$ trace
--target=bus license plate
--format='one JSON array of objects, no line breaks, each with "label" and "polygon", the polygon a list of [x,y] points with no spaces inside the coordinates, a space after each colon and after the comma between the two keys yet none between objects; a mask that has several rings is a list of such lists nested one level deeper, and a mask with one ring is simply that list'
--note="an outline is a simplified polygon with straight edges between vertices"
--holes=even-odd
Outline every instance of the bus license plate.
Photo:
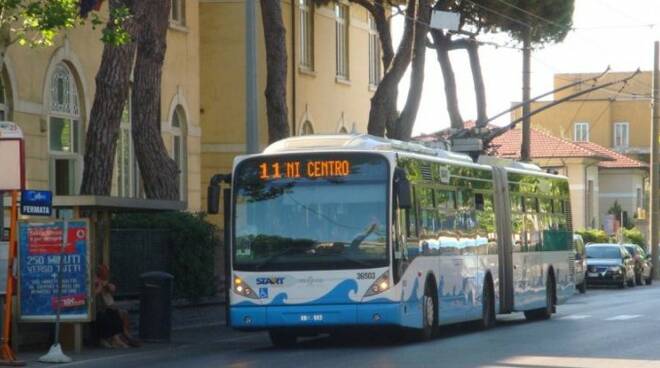
[{"label": "bus license plate", "polygon": [[300,317],[299,316],[301,322],[319,322],[324,320],[323,315],[321,314],[301,314]]},{"label": "bus license plate", "polygon": [[599,273],[595,272],[589,272],[588,275],[590,277],[598,277],[599,275]]}]

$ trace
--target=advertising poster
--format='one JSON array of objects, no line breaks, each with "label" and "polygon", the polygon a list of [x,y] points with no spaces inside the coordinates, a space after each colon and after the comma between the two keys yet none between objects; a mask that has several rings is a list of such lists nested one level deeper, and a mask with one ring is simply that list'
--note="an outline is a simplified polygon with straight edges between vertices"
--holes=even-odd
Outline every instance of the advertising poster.
[{"label": "advertising poster", "polygon": [[[57,304],[60,303],[62,321],[79,322],[90,320],[90,297],[89,246],[89,226],[87,220],[69,220],[67,225],[66,244],[62,251],[62,236],[64,229],[64,221],[59,220],[51,222],[19,222],[18,266],[19,270],[19,312],[21,321],[47,322],[55,320]],[[61,295],[58,299],[58,277],[61,270],[62,284]],[[63,258],[60,264],[60,253]]]}]

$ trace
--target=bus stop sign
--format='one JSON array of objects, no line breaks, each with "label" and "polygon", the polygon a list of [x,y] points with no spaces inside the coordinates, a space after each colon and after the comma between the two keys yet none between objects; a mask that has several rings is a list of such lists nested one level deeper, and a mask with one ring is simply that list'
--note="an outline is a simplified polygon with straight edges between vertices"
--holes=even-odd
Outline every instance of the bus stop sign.
[{"label": "bus stop sign", "polygon": [[20,211],[22,215],[35,216],[51,216],[52,210],[52,192],[48,191],[28,190],[23,190],[21,196],[21,200]]}]

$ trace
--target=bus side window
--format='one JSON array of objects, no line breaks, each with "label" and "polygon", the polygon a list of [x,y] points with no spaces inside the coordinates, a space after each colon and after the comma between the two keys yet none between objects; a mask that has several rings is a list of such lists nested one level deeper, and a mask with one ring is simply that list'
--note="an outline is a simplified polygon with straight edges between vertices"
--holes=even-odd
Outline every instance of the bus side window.
[{"label": "bus side window", "polygon": [[475,209],[479,211],[483,211],[484,209],[484,195],[481,193],[475,193]]}]

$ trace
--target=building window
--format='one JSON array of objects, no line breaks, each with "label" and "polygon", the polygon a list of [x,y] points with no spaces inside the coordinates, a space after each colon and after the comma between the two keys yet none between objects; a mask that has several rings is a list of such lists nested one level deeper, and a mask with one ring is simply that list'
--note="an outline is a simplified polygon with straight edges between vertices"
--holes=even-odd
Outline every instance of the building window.
[{"label": "building window", "polygon": [[369,17],[369,82],[371,86],[377,86],[381,79],[381,47],[378,33],[376,28],[376,24],[372,16],[370,14]]},{"label": "building window", "polygon": [[336,30],[336,76],[341,79],[348,80],[349,78],[349,41],[348,37],[349,17],[349,6],[338,2],[335,6]]},{"label": "building window", "polygon": [[171,121],[172,135],[172,157],[176,164],[179,171],[179,182],[180,200],[185,201],[187,200],[187,169],[186,132],[186,117],[183,109],[180,105],[175,108]]},{"label": "building window", "polygon": [[50,98],[48,120],[49,152],[50,156],[50,185],[56,195],[76,195],[78,190],[81,168],[81,138],[82,134],[79,101],[76,84],[71,70],[63,63],[58,63],[50,79]]},{"label": "building window", "polygon": [[185,17],[185,0],[172,0],[171,8],[170,21],[174,24],[180,26],[186,26]]},{"label": "building window", "polygon": [[583,122],[579,122],[581,123],[575,123],[574,126],[574,131],[573,140],[577,142],[588,142],[589,140],[589,123]]},{"label": "building window", "polygon": [[629,145],[629,123],[625,122],[619,122],[614,124],[614,133],[613,144],[614,148],[627,148]]},{"label": "building window", "polygon": [[312,125],[311,122],[307,121],[306,120],[303,124],[302,129],[302,134],[300,135],[310,135],[314,134],[314,130]]},{"label": "building window", "polygon": [[299,0],[300,12],[300,66],[312,70],[314,69],[314,11],[313,13],[314,6],[311,4],[311,0]]},{"label": "building window", "polygon": [[130,95],[125,104],[122,114],[116,153],[117,187],[117,195],[121,197],[126,197],[135,198],[141,196],[141,190],[140,183],[138,179],[139,173],[133,145],[133,141],[131,131],[131,114]]}]

